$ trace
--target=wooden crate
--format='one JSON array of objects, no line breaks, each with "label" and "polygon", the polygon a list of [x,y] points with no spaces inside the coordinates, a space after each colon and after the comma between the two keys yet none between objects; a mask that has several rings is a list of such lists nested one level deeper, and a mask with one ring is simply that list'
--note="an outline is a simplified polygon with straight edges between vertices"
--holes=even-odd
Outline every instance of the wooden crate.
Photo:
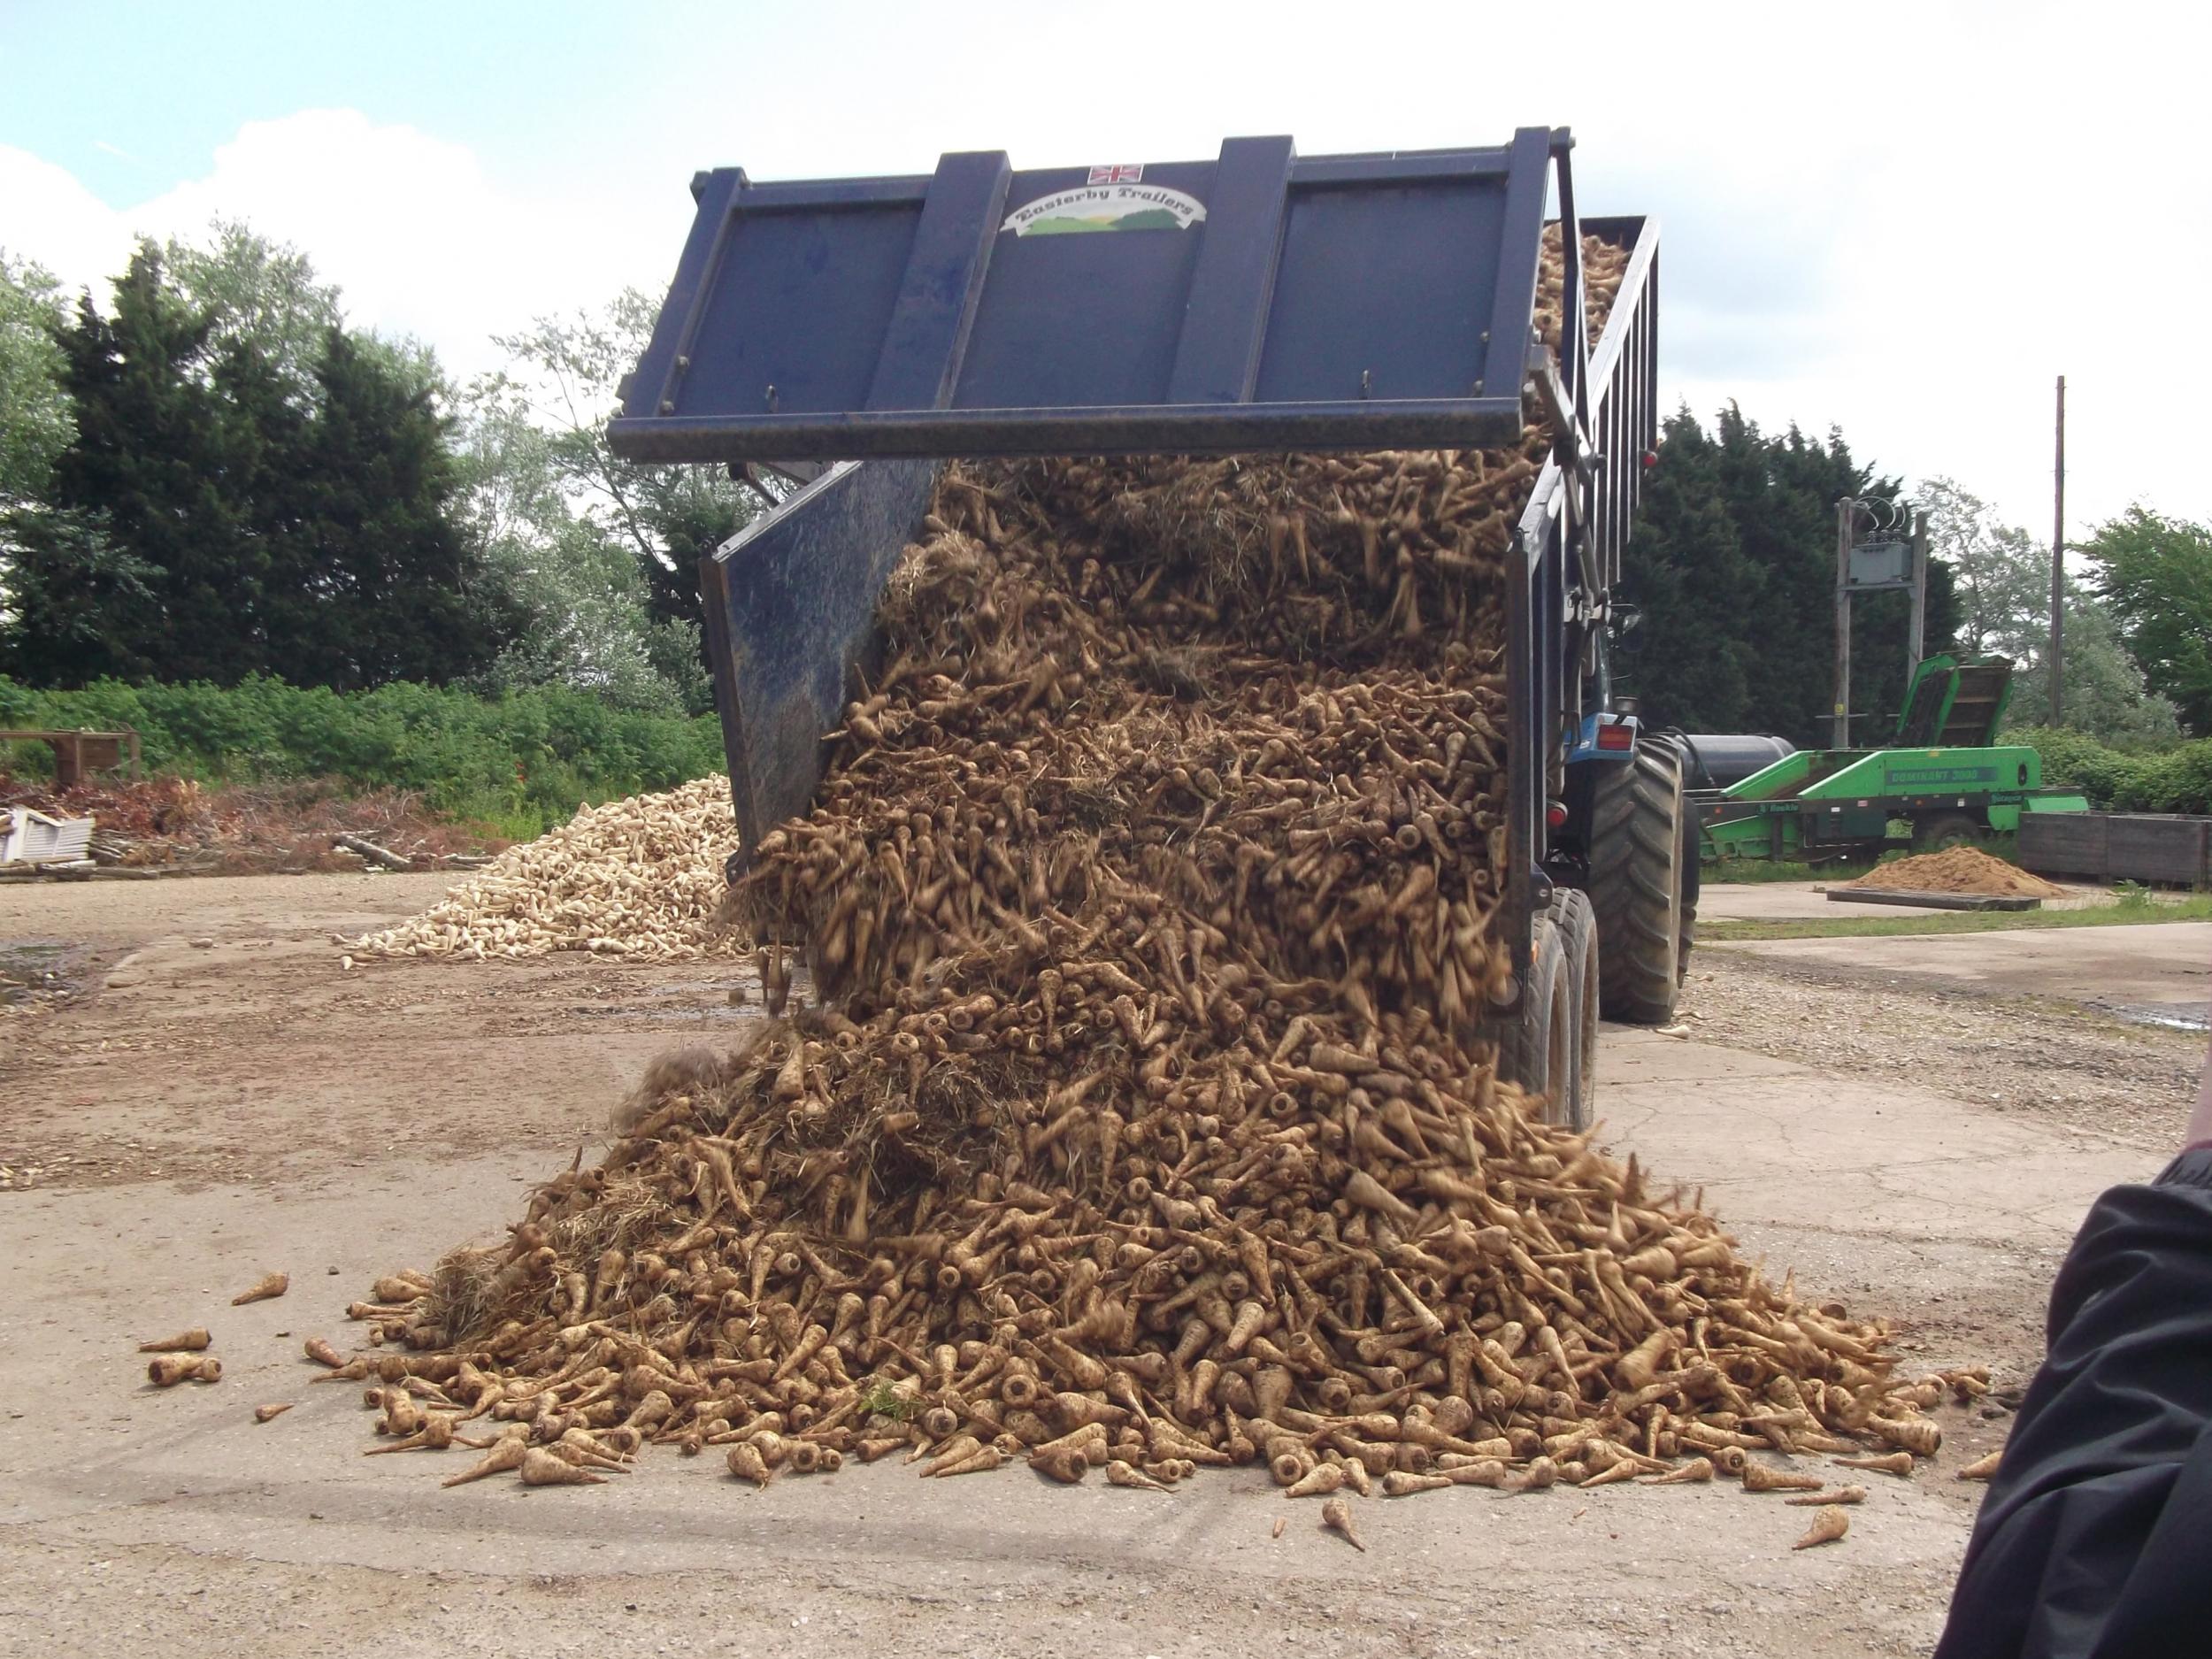
[{"label": "wooden crate", "polygon": [[2085,878],[2104,882],[2128,880],[2191,888],[2212,886],[2212,818],[2178,815],[2094,813],[2022,813],[2016,851],[2021,865],[2041,875]]}]

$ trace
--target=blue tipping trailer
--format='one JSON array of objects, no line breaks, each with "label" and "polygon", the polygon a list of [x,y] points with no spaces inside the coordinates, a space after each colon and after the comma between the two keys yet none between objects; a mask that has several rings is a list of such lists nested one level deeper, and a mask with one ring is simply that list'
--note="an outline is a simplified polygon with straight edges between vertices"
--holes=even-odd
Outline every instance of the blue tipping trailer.
[{"label": "blue tipping trailer", "polygon": [[[647,352],[628,380],[610,441],[626,459],[731,465],[835,463],[702,563],[709,646],[743,845],[808,807],[822,771],[821,733],[836,727],[870,650],[875,602],[902,547],[916,538],[941,459],[969,457],[1473,448],[1517,441],[1531,418],[1548,421],[1554,444],[1519,523],[1508,567],[1508,818],[1503,938],[1519,968],[1514,995],[1490,1016],[1509,1069],[1576,1114],[1585,1110],[1600,984],[1610,1012],[1656,1023],[1669,1017],[1688,946],[1697,879],[1677,750],[1611,707],[1606,624],[1644,468],[1655,439],[1656,224],[1644,218],[1578,219],[1566,129],[1534,127],[1500,147],[1302,157],[1286,137],[1230,139],[1210,161],[1018,170],[999,152],[948,154],[930,176],[757,184],[734,168],[695,177],[695,219]],[[1542,239],[1554,192],[1565,258],[1565,317],[1583,316],[1582,234],[1625,250],[1627,268],[1601,338],[1568,327],[1555,355],[1532,327]]]}]

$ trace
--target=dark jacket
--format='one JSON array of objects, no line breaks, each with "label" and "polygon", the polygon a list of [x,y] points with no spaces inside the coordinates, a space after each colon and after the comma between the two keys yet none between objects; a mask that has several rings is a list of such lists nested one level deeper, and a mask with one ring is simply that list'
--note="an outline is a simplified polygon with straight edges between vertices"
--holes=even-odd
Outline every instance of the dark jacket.
[{"label": "dark jacket", "polygon": [[1937,1659],[2060,1659],[2212,1655],[2212,1149],[2194,1148],[2180,1156],[2152,1186],[2123,1186],[2108,1192],[2091,1210],[2054,1285],[2045,1362],[2030,1386],[1970,1539]]}]

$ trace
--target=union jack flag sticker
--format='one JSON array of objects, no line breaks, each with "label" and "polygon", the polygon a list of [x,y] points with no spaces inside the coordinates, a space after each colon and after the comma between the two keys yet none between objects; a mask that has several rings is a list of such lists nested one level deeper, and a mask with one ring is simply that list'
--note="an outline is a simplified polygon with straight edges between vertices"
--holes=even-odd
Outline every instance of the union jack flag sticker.
[{"label": "union jack flag sticker", "polygon": [[1090,166],[1087,180],[1088,185],[1107,185],[1141,182],[1144,167],[1140,164],[1118,164]]}]

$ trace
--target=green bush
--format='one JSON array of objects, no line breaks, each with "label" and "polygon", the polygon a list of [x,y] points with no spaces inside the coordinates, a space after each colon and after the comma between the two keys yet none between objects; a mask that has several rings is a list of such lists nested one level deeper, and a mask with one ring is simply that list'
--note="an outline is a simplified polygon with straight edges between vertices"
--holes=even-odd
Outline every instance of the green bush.
[{"label": "green bush", "polygon": [[2116,810],[2197,814],[2212,813],[2212,738],[2137,749],[2112,749],[2081,733],[2055,728],[2032,728],[2006,733],[2004,741],[2034,747],[2042,758],[2045,784],[2079,788],[2094,808]]},{"label": "green bush", "polygon": [[[75,691],[42,691],[0,678],[0,726],[136,729],[148,768],[212,783],[265,782],[328,778],[363,788],[388,787],[417,791],[441,811],[487,820],[510,835],[530,835],[567,818],[583,803],[672,787],[722,768],[719,726],[712,718],[617,710],[586,692],[548,687],[486,697],[406,681],[349,695],[256,677],[227,688],[204,683],[133,685],[105,680]],[[0,745],[0,760],[19,772],[40,772],[50,763],[44,745]]]}]

